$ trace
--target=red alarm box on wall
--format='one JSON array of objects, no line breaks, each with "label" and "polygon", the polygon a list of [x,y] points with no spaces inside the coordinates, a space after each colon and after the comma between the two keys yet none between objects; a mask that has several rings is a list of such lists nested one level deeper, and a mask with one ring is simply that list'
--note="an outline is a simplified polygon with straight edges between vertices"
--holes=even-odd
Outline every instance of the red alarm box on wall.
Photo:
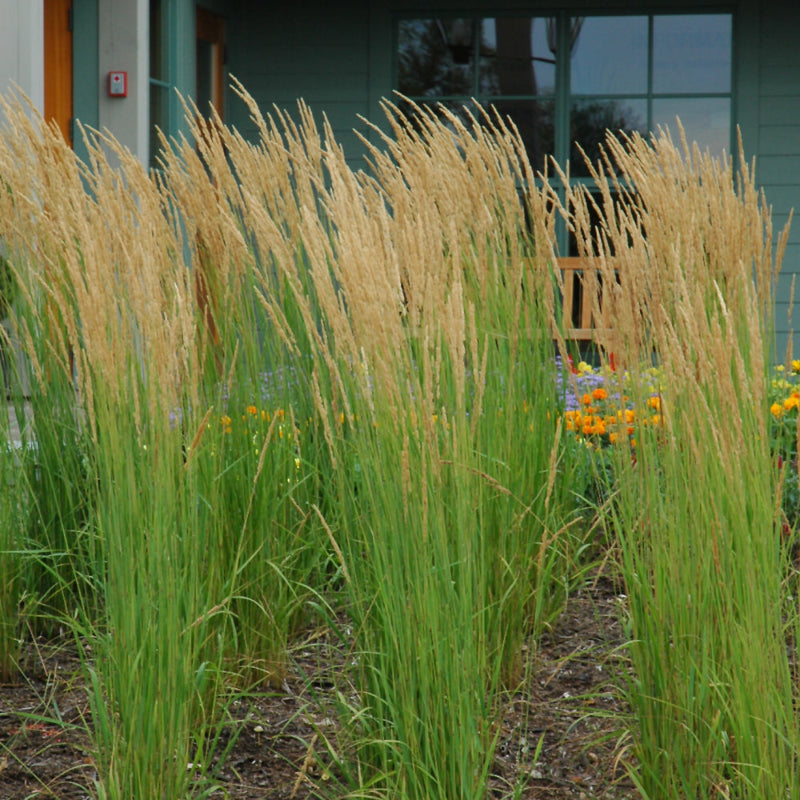
[{"label": "red alarm box on wall", "polygon": [[109,97],[126,97],[128,89],[128,79],[127,72],[123,71],[111,71],[108,75],[108,91]]}]

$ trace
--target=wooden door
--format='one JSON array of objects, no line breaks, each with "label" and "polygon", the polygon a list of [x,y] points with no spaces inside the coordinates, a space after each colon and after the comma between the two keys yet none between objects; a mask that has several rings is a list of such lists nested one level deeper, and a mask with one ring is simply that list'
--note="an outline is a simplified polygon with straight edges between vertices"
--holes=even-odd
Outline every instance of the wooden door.
[{"label": "wooden door", "polygon": [[67,142],[72,146],[73,88],[73,40],[71,19],[72,15],[72,0],[44,0],[44,115],[46,120],[55,120]]}]

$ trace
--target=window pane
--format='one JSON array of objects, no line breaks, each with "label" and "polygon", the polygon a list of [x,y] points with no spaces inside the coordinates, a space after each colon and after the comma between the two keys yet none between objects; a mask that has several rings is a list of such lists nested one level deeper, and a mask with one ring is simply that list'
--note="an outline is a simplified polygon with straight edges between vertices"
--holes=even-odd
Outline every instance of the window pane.
[{"label": "window pane", "polygon": [[654,99],[653,104],[653,129],[660,125],[669,127],[674,140],[678,141],[679,134],[676,117],[678,117],[685,131],[688,142],[697,141],[702,150],[709,149],[713,155],[720,155],[723,150],[730,154],[731,130],[731,104],[729,98],[683,98],[681,99]]},{"label": "window pane", "polygon": [[645,93],[647,89],[648,51],[648,17],[610,16],[577,18],[572,21],[571,88],[572,94],[600,95]]},{"label": "window pane", "polygon": [[731,52],[732,32],[730,15],[671,15],[654,17],[653,38],[653,91],[657,93],[704,93],[731,92]]},{"label": "window pane", "polygon": [[166,48],[165,43],[166,26],[164,24],[164,8],[161,0],[150,0],[149,11],[149,53],[150,57],[149,76],[159,80],[167,80],[165,57]]},{"label": "window pane", "polygon": [[479,67],[479,86],[481,95],[522,95],[531,96],[555,93],[555,57],[548,40],[548,24],[550,25],[552,38],[553,23],[544,18],[525,18],[511,18],[483,19],[481,25],[481,57]]},{"label": "window pane", "polygon": [[645,99],[622,100],[573,100],[571,111],[570,126],[570,158],[571,174],[577,177],[589,175],[584,158],[579,151],[578,144],[591,160],[596,161],[599,156],[599,146],[605,142],[607,130],[617,135],[621,132],[629,134],[636,132],[647,133],[647,105]]},{"label": "window pane", "polygon": [[156,128],[168,134],[168,105],[170,93],[169,89],[151,83],[149,89],[150,122],[151,126],[149,141],[149,165],[151,169],[157,168],[157,157],[161,148],[158,134]]},{"label": "window pane", "polygon": [[468,19],[422,19],[401,21],[398,28],[398,90],[409,97],[434,97],[458,95],[472,96],[475,92],[474,80],[473,33],[473,22]]},{"label": "window pane", "polygon": [[542,170],[548,157],[554,154],[554,100],[545,99],[540,101],[534,100],[496,101],[492,103],[502,118],[510,117],[519,132],[521,138],[525,145],[528,156],[535,170]]},{"label": "window pane", "polygon": [[202,116],[208,114],[210,106],[214,104],[214,79],[215,45],[198,37],[196,41],[196,85],[195,102]]}]

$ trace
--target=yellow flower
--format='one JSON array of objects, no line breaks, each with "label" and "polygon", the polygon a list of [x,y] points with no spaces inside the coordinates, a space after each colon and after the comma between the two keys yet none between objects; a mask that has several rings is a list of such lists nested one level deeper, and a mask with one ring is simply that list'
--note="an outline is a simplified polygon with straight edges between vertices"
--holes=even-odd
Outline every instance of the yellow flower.
[{"label": "yellow flower", "polygon": [[661,398],[657,395],[649,397],[646,401],[646,405],[650,408],[656,410],[660,410],[661,404]]},{"label": "yellow flower", "polygon": [[774,417],[779,418],[783,415],[784,409],[781,404],[776,402],[771,405],[770,411]]},{"label": "yellow flower", "polygon": [[792,360],[791,363],[791,369],[793,373],[800,373],[800,360]]}]

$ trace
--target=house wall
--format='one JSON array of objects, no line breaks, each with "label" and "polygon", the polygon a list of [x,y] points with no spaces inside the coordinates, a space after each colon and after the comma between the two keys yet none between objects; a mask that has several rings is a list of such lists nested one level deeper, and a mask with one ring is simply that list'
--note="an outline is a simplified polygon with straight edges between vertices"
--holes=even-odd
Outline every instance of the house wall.
[{"label": "house wall", "polygon": [[43,112],[44,102],[43,28],[44,24],[42,0],[0,0],[0,74],[0,93],[7,97],[14,83],[28,96],[39,112]]},{"label": "house wall", "polygon": [[[773,211],[773,221],[776,231],[787,223],[791,207],[800,208],[800,49],[797,44],[800,33],[800,5],[794,0],[775,0],[770,3],[763,3],[758,26],[756,30],[758,42],[758,62],[752,66],[758,82],[757,125],[752,151],[756,156],[757,178]],[[794,313],[794,326],[788,316],[790,305],[792,281],[800,271],[800,218],[793,224],[779,280],[776,319],[778,357],[785,351],[790,328],[800,326],[800,314]],[[795,355],[800,354],[800,336],[796,336]],[[800,278],[797,289],[800,294]]]}]

